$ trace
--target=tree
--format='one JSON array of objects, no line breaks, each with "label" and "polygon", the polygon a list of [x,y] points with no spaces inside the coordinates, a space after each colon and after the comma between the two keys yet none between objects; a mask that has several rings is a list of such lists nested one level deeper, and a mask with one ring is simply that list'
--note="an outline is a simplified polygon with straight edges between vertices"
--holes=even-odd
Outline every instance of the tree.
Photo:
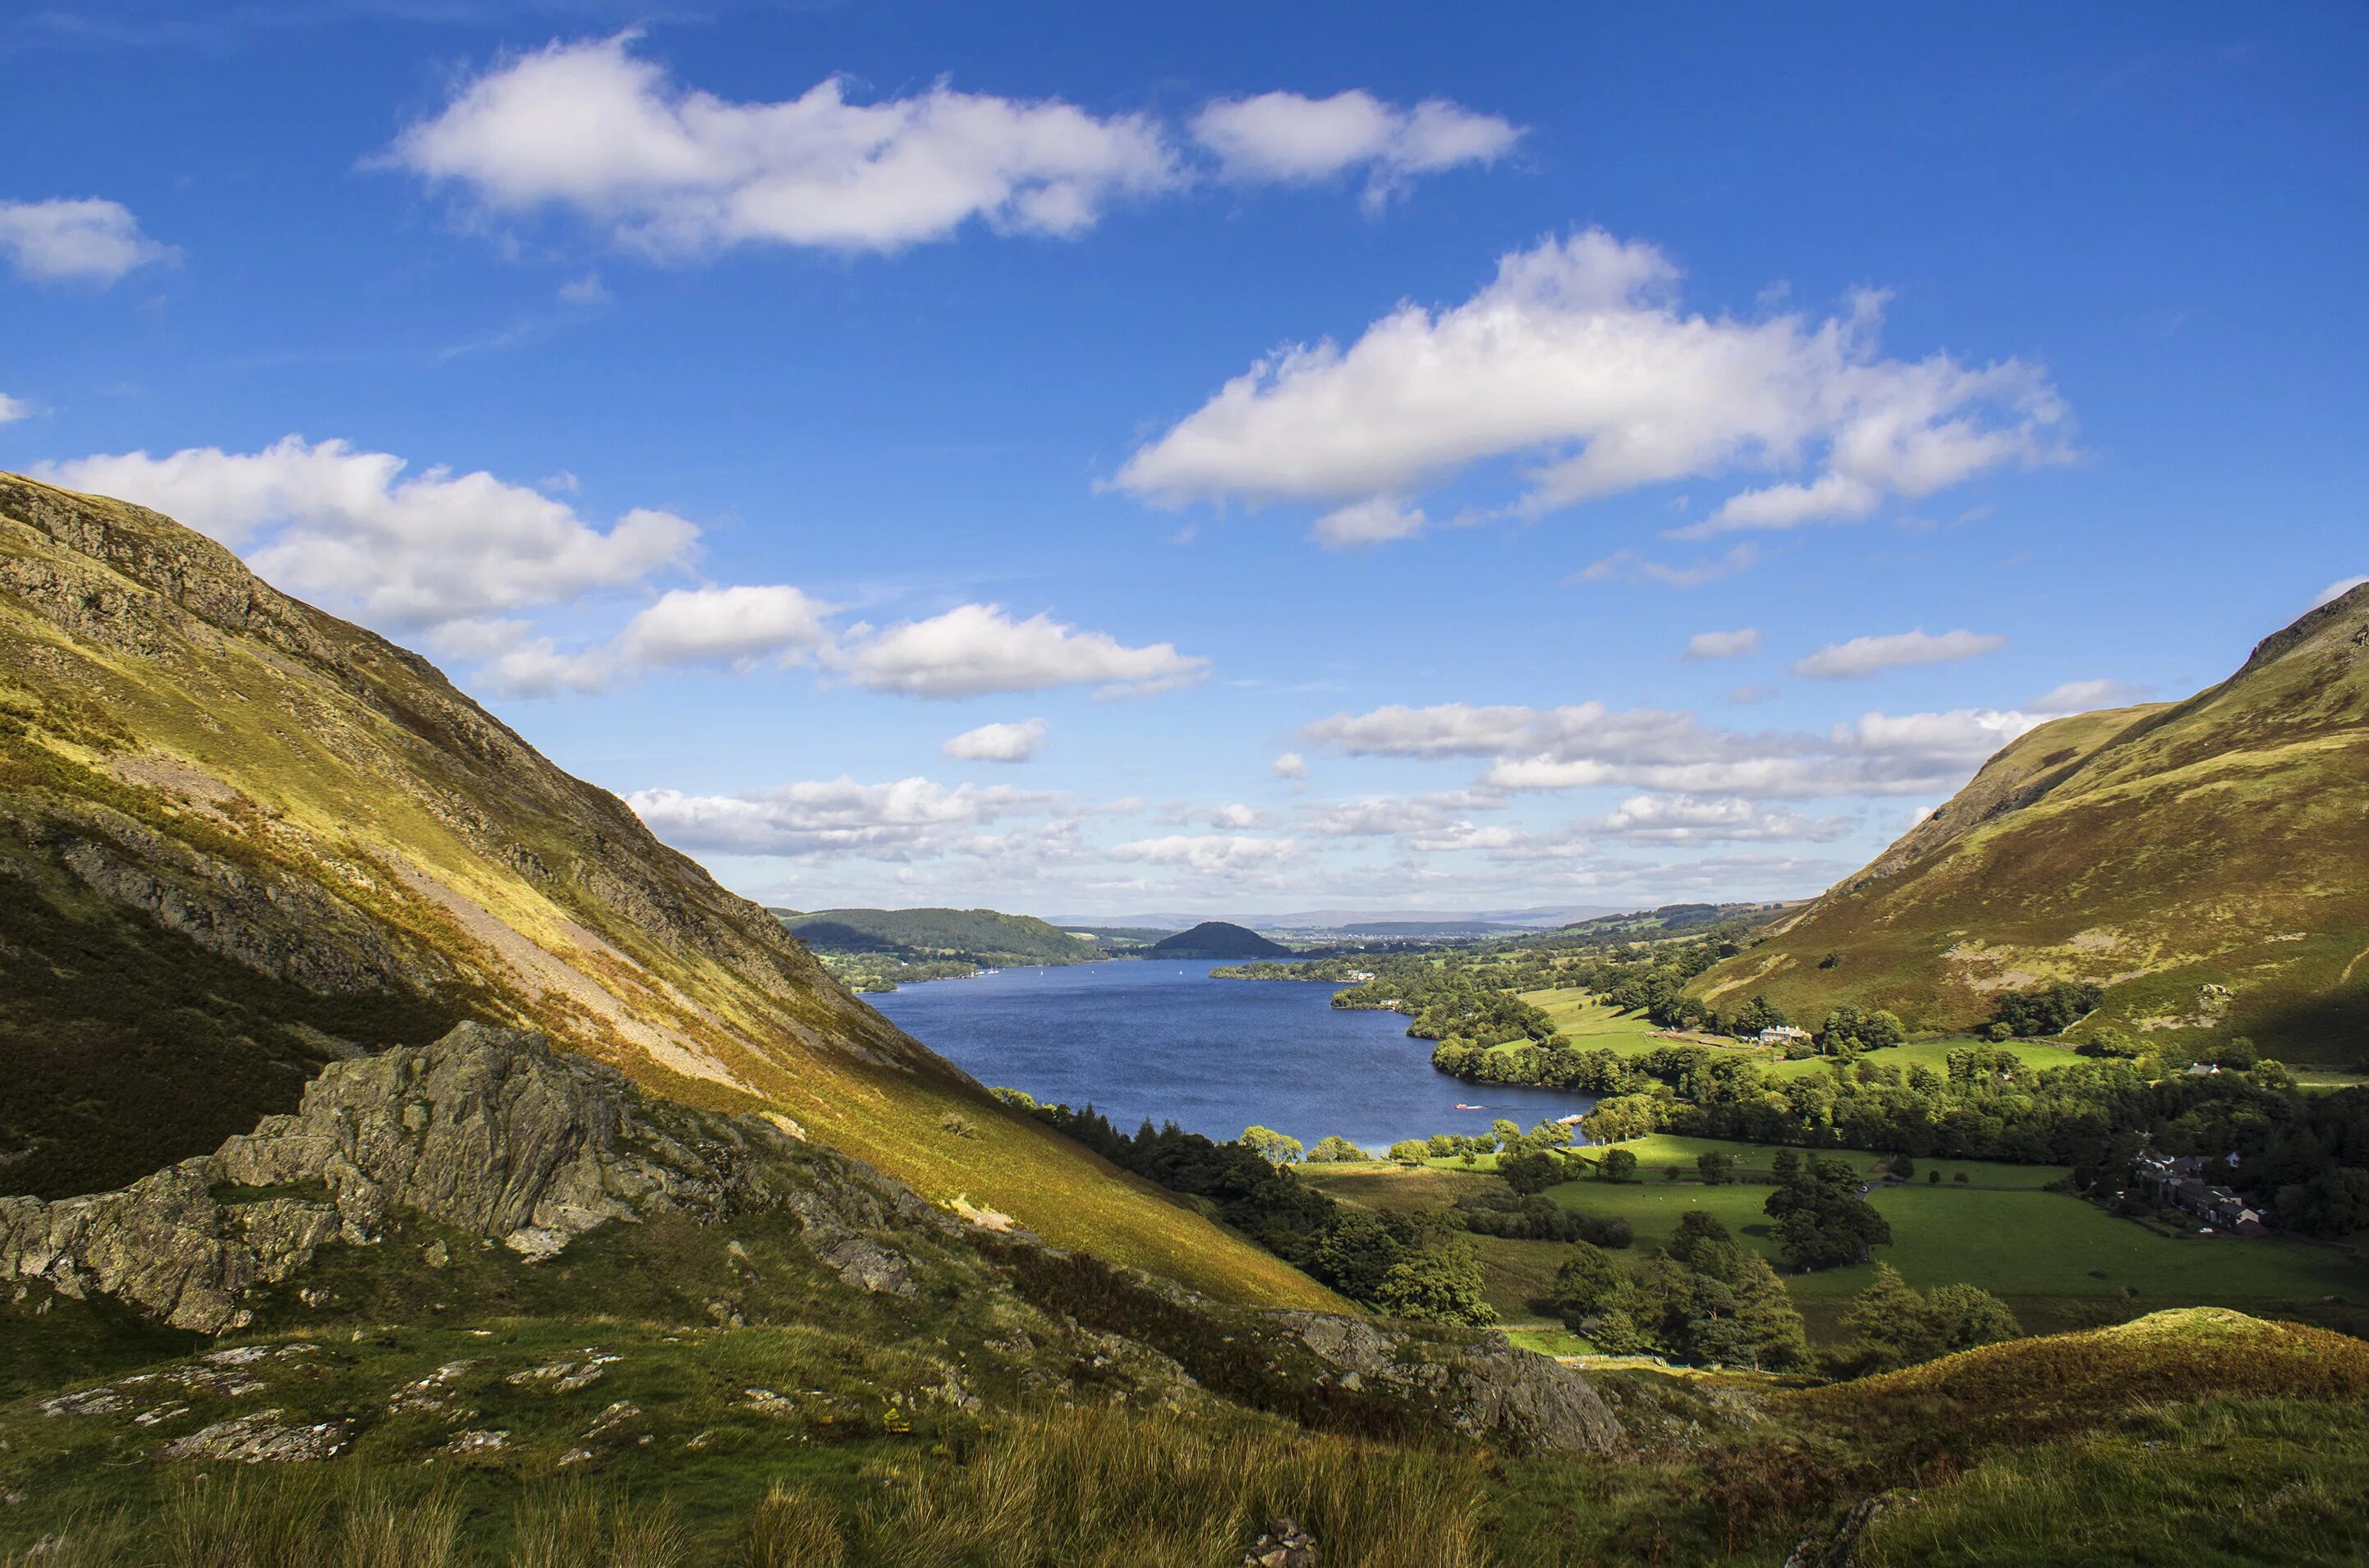
[{"label": "tree", "polygon": [[1885,1010],[1867,1011],[1847,1003],[1831,1010],[1818,1032],[1819,1047],[1828,1054],[1849,1059],[1867,1051],[1895,1046],[1905,1037],[1905,1027],[1897,1015]]},{"label": "tree", "polygon": [[1407,1255],[1406,1241],[1386,1218],[1345,1208],[1317,1235],[1308,1252],[1306,1265],[1309,1270],[1354,1299],[1375,1301],[1390,1269]]},{"label": "tree", "polygon": [[1705,1185],[1726,1185],[1734,1180],[1734,1166],[1733,1156],[1713,1150],[1699,1155],[1697,1163],[1700,1178]]},{"label": "tree", "polygon": [[1522,1132],[1518,1123],[1509,1118],[1495,1118],[1491,1126],[1494,1145],[1501,1149],[1508,1147],[1519,1141],[1522,1137]]},{"label": "tree", "polygon": [[1321,1140],[1306,1156],[1310,1162],[1361,1162],[1370,1158],[1366,1150],[1338,1135],[1330,1135]]},{"label": "tree", "polygon": [[1461,1237],[1446,1236],[1430,1239],[1389,1269],[1374,1295],[1374,1305],[1387,1315],[1443,1323],[1482,1325],[1495,1322],[1497,1314],[1482,1297],[1483,1277],[1477,1253],[1471,1242]]},{"label": "tree", "polygon": [[1780,1186],[1790,1185],[1798,1178],[1801,1169],[1801,1155],[1791,1148],[1780,1148],[1771,1158],[1771,1174]]},{"label": "tree", "polygon": [[1873,1246],[1891,1243],[1889,1223],[1859,1196],[1860,1176],[1848,1161],[1824,1156],[1814,1160],[1792,1182],[1771,1194],[1763,1209],[1775,1219],[1774,1235],[1789,1265],[1808,1270],[1866,1262]]},{"label": "tree", "polygon": [[1431,1157],[1445,1158],[1456,1152],[1456,1139],[1451,1135],[1441,1133],[1429,1136],[1425,1145]]},{"label": "tree", "polygon": [[1430,1145],[1426,1140],[1411,1139],[1397,1141],[1390,1147],[1389,1157],[1395,1161],[1420,1162],[1428,1157],[1431,1152]]},{"label": "tree", "polygon": [[1282,1165],[1299,1162],[1302,1157],[1305,1148],[1299,1140],[1259,1125],[1253,1125],[1245,1129],[1238,1141],[1253,1150],[1271,1163]]},{"label": "tree", "polygon": [[1579,1333],[1585,1318],[1612,1304],[1626,1283],[1626,1273],[1606,1250],[1584,1241],[1572,1245],[1557,1270],[1551,1292],[1551,1302],[1568,1328]]},{"label": "tree", "polygon": [[1871,1370],[1904,1367],[1983,1345],[2021,1336],[2022,1330],[2011,1311],[1997,1298],[1969,1285],[1948,1285],[1925,1294],[1915,1290],[1893,1266],[1879,1263],[1871,1285],[1852,1299],[1840,1321],[1861,1346],[1860,1359]]},{"label": "tree", "polygon": [[1790,1022],[1787,1015],[1763,995],[1756,994],[1735,1015],[1731,1028],[1736,1036],[1748,1038],[1768,1028],[1783,1027]]},{"label": "tree", "polygon": [[1582,1127],[1587,1137],[1597,1142],[1611,1143],[1623,1142],[1647,1136],[1659,1129],[1661,1105],[1653,1096],[1642,1094],[1621,1094],[1602,1099],[1583,1119]]},{"label": "tree", "polygon": [[1541,1192],[1565,1179],[1562,1161],[1540,1150],[1500,1156],[1495,1172],[1516,1193],[1526,1196]]},{"label": "tree", "polygon": [[1598,1168],[1604,1180],[1615,1182],[1624,1182],[1633,1179],[1638,1167],[1637,1156],[1628,1150],[1616,1148],[1606,1151],[1599,1162]]}]

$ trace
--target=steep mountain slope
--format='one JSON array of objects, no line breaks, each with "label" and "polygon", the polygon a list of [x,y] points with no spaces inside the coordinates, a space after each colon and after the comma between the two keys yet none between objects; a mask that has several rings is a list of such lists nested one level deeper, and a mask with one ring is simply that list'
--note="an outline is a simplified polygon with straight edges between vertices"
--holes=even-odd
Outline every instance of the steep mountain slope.
[{"label": "steep mountain slope", "polygon": [[305,1079],[329,1059],[432,1036],[462,1017],[533,1028],[684,1104],[773,1115],[785,1128],[876,1164],[940,1204],[964,1196],[1056,1241],[1165,1273],[1229,1298],[1311,1306],[1330,1299],[1308,1280],[1029,1119],[1009,1114],[978,1085],[841,989],[774,919],[656,841],[620,800],[553,767],[415,655],[273,591],[214,543],[151,511],[0,475],[0,1190],[55,1196],[118,1185],[293,1106]]},{"label": "steep mountain slope", "polygon": [[1752,949],[1706,973],[1697,989],[1731,1001],[1762,991],[1799,1019],[1842,1001],[1892,1008],[1916,1027],[1961,1027],[1987,1018],[1997,992],[2058,978],[2105,985],[2108,1001],[2088,1026],[2134,1027],[2152,1039],[2190,1043],[2243,1034],[2283,1059],[2320,1062],[2369,1059],[2369,586],[2318,609],[2262,644],[2233,677],[2185,702],[2083,715],[2044,724],[2000,751],[1961,793],[1868,865]]},{"label": "steep mountain slope", "polygon": [[1095,944],[1077,938],[1042,920],[986,910],[919,909],[902,910],[849,909],[783,916],[783,923],[814,951],[850,954],[878,954],[914,959],[961,959],[978,963],[1062,964],[1089,961],[1104,956]]}]

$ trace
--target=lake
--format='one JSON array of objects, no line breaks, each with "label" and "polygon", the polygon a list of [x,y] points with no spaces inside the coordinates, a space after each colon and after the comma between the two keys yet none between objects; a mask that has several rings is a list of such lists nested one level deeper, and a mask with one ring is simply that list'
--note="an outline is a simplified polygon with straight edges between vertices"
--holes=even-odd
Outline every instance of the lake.
[{"label": "lake", "polygon": [[[1430,1043],[1408,1037],[1401,1013],[1332,1009],[1333,985],[1306,982],[1256,982],[1211,979],[1212,964],[1120,960],[1056,967],[1011,969],[967,979],[927,982],[866,999],[897,1024],[988,1085],[1017,1087],[1042,1101],[1093,1105],[1129,1133],[1147,1116],[1225,1141],[1259,1123],[1313,1144],[1332,1133],[1378,1151],[1397,1139],[1439,1133],[1481,1134],[1500,1116],[1529,1127],[1541,1118],[1585,1112],[1592,1099],[1548,1091],[1464,1083],[1431,1070]],[[1483,1108],[1459,1112],[1459,1101]]]}]

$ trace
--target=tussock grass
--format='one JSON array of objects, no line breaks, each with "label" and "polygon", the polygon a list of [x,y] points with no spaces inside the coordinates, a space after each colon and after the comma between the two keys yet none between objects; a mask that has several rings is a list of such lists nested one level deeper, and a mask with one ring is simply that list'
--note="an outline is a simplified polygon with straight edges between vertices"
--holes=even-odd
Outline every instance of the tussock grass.
[{"label": "tussock grass", "polygon": [[[1415,1452],[1253,1427],[1219,1431],[1088,1410],[1056,1413],[1007,1429],[957,1470],[921,1485],[898,1476],[852,1520],[855,1561],[895,1568],[1026,1568],[1044,1562],[1125,1568],[1186,1568],[1234,1560],[1270,1518],[1288,1515],[1313,1531],[1326,1560],[1372,1568],[1475,1568],[1483,1562],[1484,1474],[1479,1455]],[[828,1556],[784,1562],[829,1562]]]}]

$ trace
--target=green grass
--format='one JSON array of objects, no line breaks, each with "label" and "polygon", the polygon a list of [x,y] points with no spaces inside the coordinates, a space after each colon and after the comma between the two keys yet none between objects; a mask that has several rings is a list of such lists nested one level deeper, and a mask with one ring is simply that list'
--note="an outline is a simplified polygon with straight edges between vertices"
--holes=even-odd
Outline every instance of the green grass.
[{"label": "green grass", "polygon": [[[2080,1198],[2043,1189],[2065,1174],[2063,1168],[1928,1160],[1908,1185],[1875,1188],[1869,1199],[1892,1226],[1895,1242],[1876,1253],[1918,1288],[1965,1282],[2010,1299],[2121,1298],[2141,1304],[2226,1304],[2251,1309],[2369,1296],[2369,1269],[2333,1249],[2289,1240],[2171,1237],[2114,1216]],[[1773,1149],[1657,1135],[1625,1146],[1638,1151],[1643,1178],[1631,1184],[1579,1181],[1551,1189],[1551,1196],[1583,1211],[1627,1218],[1642,1246],[1665,1242],[1688,1208],[1704,1208],[1774,1258],[1763,1206],[1770,1189],[1756,1184],[1709,1187],[1690,1179],[1669,1183],[1659,1175],[1661,1167],[1677,1163],[1691,1178],[1696,1156],[1711,1149],[1736,1155],[1744,1169],[1766,1171]],[[1788,1288],[1800,1299],[1835,1299],[1857,1293],[1873,1276],[1871,1265],[1787,1277]],[[1878,1157],[1855,1151],[1837,1151],[1865,1172]],[[1924,1179],[1931,1170],[1942,1173],[1940,1185]]]},{"label": "green grass", "polygon": [[[1946,1075],[1948,1052],[1976,1044],[1992,1045],[1964,1036],[1935,1040],[1912,1042],[1867,1053],[1860,1059],[1904,1070],[1919,1065]],[[2008,1041],[1995,1047],[2011,1052],[2018,1059],[2040,1070],[2061,1068],[2081,1059],[2070,1047],[2059,1044],[2031,1041]],[[1828,1059],[1812,1058],[1772,1064],[1770,1070],[1789,1077],[1830,1070]]]},{"label": "green grass", "polygon": [[1562,989],[1521,993],[1521,999],[1541,1008],[1558,1029],[1580,1046],[1643,1051],[1670,1042],[1652,1036],[1653,1024],[1641,1013],[1621,1013],[1582,989]]},{"label": "green grass", "polygon": [[[2067,1173],[2061,1167],[1940,1160],[1919,1162],[1916,1180],[1902,1187],[1877,1186],[1869,1199],[1892,1225],[1895,1242],[1876,1253],[1918,1288],[1970,1283],[2008,1299],[2036,1330],[2077,1326],[2105,1311],[2122,1317],[2162,1307],[2206,1304],[2352,1324],[2369,1296],[2369,1267],[2331,1248],[2280,1238],[2203,1238],[2164,1234],[2047,1187]],[[1760,1181],[1706,1186],[1697,1177],[1697,1159],[1706,1151],[1727,1153],[1743,1172],[1766,1174],[1775,1148],[1659,1134],[1623,1145],[1640,1157],[1640,1180],[1617,1185],[1589,1178],[1550,1189],[1551,1198],[1584,1212],[1628,1219],[1641,1251],[1665,1243],[1688,1210],[1703,1209],[1777,1262],[1764,1206],[1771,1188]],[[1468,1171],[1457,1161],[1432,1162],[1416,1170],[1368,1167],[1306,1177],[1336,1197],[1375,1207],[1437,1211],[1489,1178],[1486,1158]],[[1537,1321],[1560,1247],[1478,1237],[1488,1277],[1486,1295],[1508,1322]],[[1824,1339],[1835,1337],[1835,1314],[1872,1278],[1872,1265],[1785,1276],[1789,1290]],[[1864,1151],[1834,1150],[1866,1173],[1880,1157]]]}]

